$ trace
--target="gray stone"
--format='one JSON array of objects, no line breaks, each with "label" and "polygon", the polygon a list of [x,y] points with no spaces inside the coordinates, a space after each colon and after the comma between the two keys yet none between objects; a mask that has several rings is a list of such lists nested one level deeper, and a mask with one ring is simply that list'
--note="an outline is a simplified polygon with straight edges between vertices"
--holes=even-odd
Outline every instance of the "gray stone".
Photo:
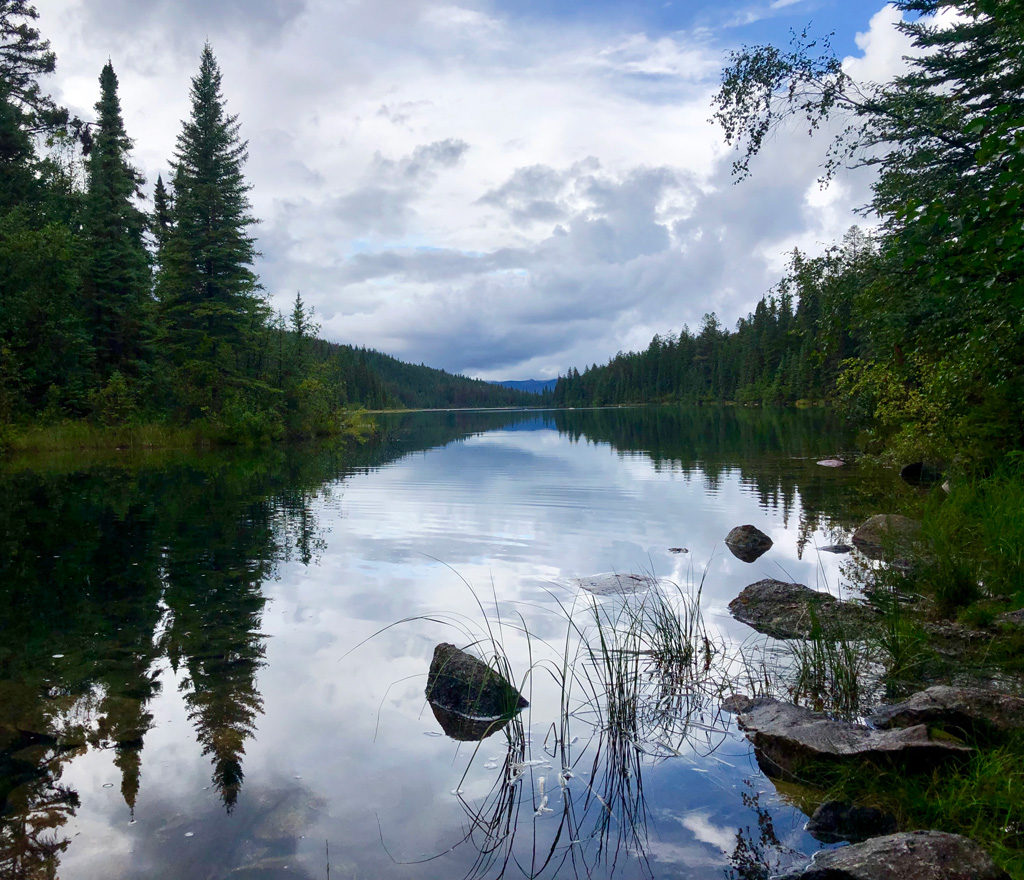
[{"label": "gray stone", "polygon": [[970,754],[970,748],[954,740],[933,738],[925,725],[895,730],[879,730],[862,725],[833,720],[824,714],[769,698],[755,699],[739,716],[738,723],[754,745],[759,764],[769,776],[786,778],[797,775],[802,767],[813,761],[869,760],[898,765],[909,770],[934,767],[937,763]]},{"label": "gray stone", "polygon": [[764,579],[747,586],[728,606],[735,618],[762,633],[779,639],[808,638],[813,630],[812,610],[819,623],[825,623],[829,627],[863,626],[877,617],[877,612],[867,606],[841,602],[827,593],[819,592],[799,584],[782,582],[772,579]]},{"label": "gray stone", "polygon": [[944,728],[968,732],[1001,733],[1024,729],[1024,698],[1012,695],[978,688],[938,685],[917,693],[901,703],[880,707],[869,719],[874,726],[884,729],[902,728],[920,724],[938,725]]},{"label": "gray stone", "polygon": [[844,467],[846,462],[840,459],[833,458],[816,461],[819,466],[833,468]]},{"label": "gray stone", "polygon": [[726,545],[733,555],[745,562],[752,563],[770,549],[773,544],[772,539],[751,524],[734,527],[725,538]]},{"label": "gray stone", "polygon": [[892,815],[876,808],[856,805],[839,801],[826,801],[816,808],[804,829],[817,840],[826,843],[851,842],[859,842],[875,837],[895,833],[898,829],[896,818]]},{"label": "gray stone", "polygon": [[997,622],[1014,626],[1024,626],[1024,608],[1002,613],[996,617]]},{"label": "gray stone", "polygon": [[921,537],[921,522],[898,514],[877,514],[868,519],[853,533],[852,542],[856,548],[871,559],[899,559],[911,554]]},{"label": "gray stone", "polygon": [[985,850],[977,843],[963,836],[935,831],[915,831],[888,835],[841,848],[819,852],[804,872],[793,876],[805,880],[1009,880],[1009,875],[997,866]]},{"label": "gray stone", "polygon": [[511,683],[481,660],[447,642],[435,646],[425,691],[428,701],[448,711],[479,721],[510,717],[529,704]]}]

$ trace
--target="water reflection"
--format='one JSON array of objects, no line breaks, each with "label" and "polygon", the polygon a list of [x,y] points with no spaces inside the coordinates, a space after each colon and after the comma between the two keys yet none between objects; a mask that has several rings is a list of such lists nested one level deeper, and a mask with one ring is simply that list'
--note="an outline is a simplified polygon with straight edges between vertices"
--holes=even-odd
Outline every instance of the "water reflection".
[{"label": "water reflection", "polygon": [[[0,877],[50,878],[92,839],[94,863],[76,863],[75,877],[190,875],[213,878],[259,862],[270,877],[314,864],[330,835],[331,864],[374,876],[407,876],[402,867],[379,863],[377,814],[359,801],[381,786],[376,808],[426,829],[411,847],[426,852],[452,829],[435,799],[448,761],[417,740],[424,679],[382,701],[380,683],[423,672],[437,638],[423,634],[390,643],[351,676],[338,659],[360,636],[425,607],[465,611],[465,603],[428,571],[430,554],[456,566],[509,601],[550,605],[559,581],[644,561],[649,547],[660,547],[678,575],[703,561],[727,529],[706,512],[683,519],[694,482],[731,519],[736,484],[763,509],[797,520],[801,542],[818,528],[857,519],[850,493],[836,494],[838,475],[813,467],[828,420],[817,414],[768,415],[735,410],[413,414],[387,418],[379,441],[357,449],[307,448],[256,454],[167,455],[135,461],[53,459],[0,472],[0,863]],[[606,873],[653,850],[648,833],[651,772],[679,753],[695,761],[722,740],[717,708],[696,699],[691,681],[648,657],[639,677],[646,694],[636,718],[614,694],[615,686],[588,657],[591,692],[575,687],[568,730],[531,731],[529,718],[513,719],[484,743],[508,746],[487,775],[486,790],[462,801],[473,846],[429,876],[496,876],[513,863],[548,872]],[[253,830],[276,805],[298,799],[290,830],[264,840]],[[381,737],[389,757],[365,759],[375,710],[400,721]],[[267,778],[270,761],[293,765],[317,784]],[[560,718],[559,697],[529,696],[539,719]],[[560,627],[537,617],[529,622],[539,637],[560,645]],[[300,840],[307,823],[319,823],[315,858]],[[131,871],[106,866],[107,835]],[[114,833],[137,816],[146,836]],[[109,801],[95,798],[110,763]],[[509,836],[535,825],[541,830],[512,844]],[[692,553],[670,557],[668,547],[686,542]],[[217,797],[202,802],[195,791],[208,783]],[[530,666],[517,644],[516,669]],[[686,662],[702,663],[702,645]],[[427,458],[413,453],[448,446]],[[779,540],[768,559],[787,548]]]}]

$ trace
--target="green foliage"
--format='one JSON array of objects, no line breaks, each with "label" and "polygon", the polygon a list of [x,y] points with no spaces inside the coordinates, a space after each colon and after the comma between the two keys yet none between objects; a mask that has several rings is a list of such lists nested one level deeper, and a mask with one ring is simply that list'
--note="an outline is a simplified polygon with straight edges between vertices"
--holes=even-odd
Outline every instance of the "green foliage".
[{"label": "green foliage", "polygon": [[147,222],[145,214],[133,203],[143,179],[127,160],[131,145],[124,128],[117,91],[118,81],[109,61],[100,76],[101,96],[96,105],[98,119],[87,163],[88,177],[84,217],[84,292],[94,351],[101,377],[123,372],[135,372],[149,356],[150,308],[151,303],[149,258],[142,238]]},{"label": "green foliage", "polygon": [[127,424],[135,414],[137,406],[134,393],[124,375],[115,371],[104,386],[95,390],[90,396],[93,418],[101,424],[109,426]]}]

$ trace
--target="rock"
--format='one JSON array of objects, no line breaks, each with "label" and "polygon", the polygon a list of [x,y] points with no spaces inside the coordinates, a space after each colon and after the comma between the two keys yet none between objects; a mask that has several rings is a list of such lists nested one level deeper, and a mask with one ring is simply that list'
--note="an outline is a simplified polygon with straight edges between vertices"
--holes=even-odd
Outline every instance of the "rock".
[{"label": "rock", "polygon": [[819,466],[833,468],[844,467],[846,462],[840,459],[833,458],[816,461]]},{"label": "rock", "polygon": [[853,546],[843,543],[832,545],[817,548],[819,551],[840,554],[845,554],[849,553],[853,550]]},{"label": "rock", "polygon": [[803,873],[788,876],[802,880],[1009,880],[1009,875],[995,865],[988,853],[978,844],[963,836],[937,831],[916,831],[887,835],[849,846],[817,852],[811,864]]},{"label": "rock", "polygon": [[997,622],[1014,626],[1024,626],[1024,609],[1018,609],[1016,610],[1002,613],[996,616]]},{"label": "rock", "polygon": [[969,754],[973,750],[952,738],[934,739],[925,725],[895,730],[878,730],[862,725],[833,720],[824,714],[769,698],[755,699],[739,716],[738,723],[754,745],[759,765],[771,777],[795,777],[809,762],[865,760],[897,765],[908,770],[933,769],[937,763]]},{"label": "rock", "polygon": [[812,609],[819,623],[826,621],[828,626],[861,626],[872,621],[878,614],[867,606],[841,602],[828,594],[816,591],[799,584],[782,582],[772,579],[765,579],[749,585],[728,605],[734,617],[762,633],[778,639],[808,638],[813,630]]},{"label": "rock", "polygon": [[805,830],[822,843],[859,842],[875,837],[895,833],[898,829],[896,818],[892,815],[876,808],[855,805],[838,801],[828,801],[817,807],[805,826]]},{"label": "rock", "polygon": [[649,576],[634,574],[628,574],[606,573],[584,578],[576,578],[571,581],[577,588],[581,588],[596,595],[629,595],[648,590],[657,583],[656,579]]},{"label": "rock", "polygon": [[441,643],[435,647],[425,691],[428,701],[446,710],[476,721],[492,721],[502,718],[509,718],[529,704],[505,678],[482,661],[449,643]]},{"label": "rock", "polygon": [[870,517],[853,533],[852,542],[856,548],[870,558],[876,560],[899,558],[911,552],[921,536],[921,522],[898,514],[880,514]]},{"label": "rock", "polygon": [[948,730],[965,732],[1004,733],[1015,730],[1024,730],[1024,699],[1017,696],[976,688],[939,685],[915,694],[901,703],[880,707],[868,720],[875,726],[882,729],[902,728],[919,724],[936,725]]},{"label": "rock", "polygon": [[250,833],[255,840],[266,842],[287,841],[298,841],[303,834],[309,830],[318,815],[325,807],[325,802],[302,790],[297,790],[285,793],[259,815]]},{"label": "rock", "polygon": [[768,536],[752,525],[746,524],[732,529],[725,538],[726,545],[733,555],[745,562],[752,563],[770,549],[773,543]]},{"label": "rock", "polygon": [[689,552],[687,548],[681,547],[672,547],[668,549],[668,552],[675,554],[684,554]]},{"label": "rock", "polygon": [[919,486],[932,485],[942,480],[942,471],[938,466],[924,462],[916,462],[904,466],[900,472],[900,477],[910,485]]}]

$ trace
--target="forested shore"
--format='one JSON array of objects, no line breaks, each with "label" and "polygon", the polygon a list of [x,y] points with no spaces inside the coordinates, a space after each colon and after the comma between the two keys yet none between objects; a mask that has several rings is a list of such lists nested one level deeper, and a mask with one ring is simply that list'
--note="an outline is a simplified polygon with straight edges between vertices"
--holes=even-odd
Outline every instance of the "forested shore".
[{"label": "forested shore", "polygon": [[833,134],[822,164],[825,185],[839,167],[865,165],[878,171],[865,217],[875,225],[854,229],[818,257],[794,251],[784,278],[730,331],[710,312],[699,327],[655,337],[645,351],[618,355],[604,365],[563,375],[549,399],[556,406],[667,402],[789,403],[824,400],[862,425],[870,450],[989,466],[1024,448],[1024,226],[1024,27],[1018,4],[970,0],[901,0],[894,5],[905,17],[897,27],[914,45],[905,72],[885,84],[860,83],[851,78],[822,35],[795,34],[789,47],[749,47],[732,54],[713,105],[727,141],[737,147],[736,178],[758,173],[756,156],[777,126],[791,122]]},{"label": "forested shore", "polygon": [[150,200],[142,175],[132,162],[132,141],[122,114],[113,62],[100,71],[94,120],[76,119],[51,99],[42,84],[58,60],[37,27],[37,10],[26,0],[1,0],[0,5],[0,345],[0,448],[51,448],[105,445],[189,445],[199,441],[245,443],[364,430],[349,413],[361,407],[516,405],[534,399],[478,380],[403,364],[373,351],[319,340],[316,320],[298,292],[288,313],[274,312],[254,268],[258,255],[245,165],[248,145],[223,93],[221,71],[210,44],[204,47],[191,85],[189,117],[183,121],[168,163],[169,177],[157,176]]}]

